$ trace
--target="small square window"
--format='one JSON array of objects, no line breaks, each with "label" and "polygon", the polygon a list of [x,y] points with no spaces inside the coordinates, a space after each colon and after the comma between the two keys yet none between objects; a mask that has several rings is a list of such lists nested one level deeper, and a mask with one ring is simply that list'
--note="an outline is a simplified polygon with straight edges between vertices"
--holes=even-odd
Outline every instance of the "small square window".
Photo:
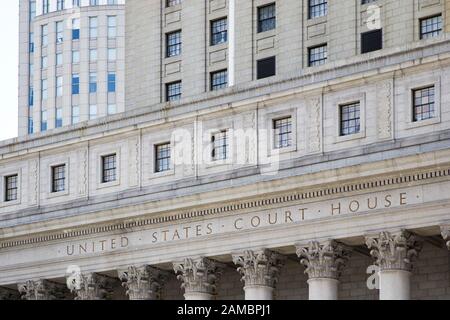
[{"label": "small square window", "polygon": [[227,87],[228,83],[228,75],[227,70],[221,70],[223,71],[219,71],[211,73],[211,91],[223,89]]},{"label": "small square window", "polygon": [[346,136],[359,133],[361,129],[360,128],[360,102],[350,103],[352,104],[340,105],[340,136]]},{"label": "small square window", "polygon": [[361,34],[361,52],[362,54],[374,51],[380,50],[383,48],[383,44],[382,29],[378,29],[380,30],[375,30],[367,32]]},{"label": "small square window", "polygon": [[416,122],[434,118],[435,116],[435,86],[431,86],[425,88],[413,90],[413,122]]},{"label": "small square window", "polygon": [[116,181],[117,178],[116,173],[117,167],[116,158],[116,154],[112,154],[112,155],[103,156],[102,159],[102,183],[107,183]]},{"label": "small square window", "polygon": [[170,143],[164,143],[166,144],[162,144],[155,146],[155,152],[156,156],[155,161],[155,171],[159,173],[159,172],[163,172],[168,171],[171,169],[171,148]]},{"label": "small square window", "polygon": [[261,79],[273,76],[277,75],[276,74],[276,59],[275,57],[272,57],[268,58],[257,61],[257,79]]},{"label": "small square window", "polygon": [[166,100],[167,102],[180,100],[182,92],[181,91],[182,87],[182,83],[183,82],[179,81],[177,82],[166,84]]},{"label": "small square window", "polygon": [[55,193],[65,191],[65,165],[58,165],[60,166],[56,166],[52,167],[52,192]]},{"label": "small square window", "polygon": [[5,177],[5,201],[8,202],[14,201],[18,200],[18,175],[16,174],[17,175],[12,175]]},{"label": "small square window", "polygon": [[327,45],[319,45],[321,46],[313,47],[308,49],[308,63],[310,67],[313,66],[317,66],[325,64],[327,61]]}]

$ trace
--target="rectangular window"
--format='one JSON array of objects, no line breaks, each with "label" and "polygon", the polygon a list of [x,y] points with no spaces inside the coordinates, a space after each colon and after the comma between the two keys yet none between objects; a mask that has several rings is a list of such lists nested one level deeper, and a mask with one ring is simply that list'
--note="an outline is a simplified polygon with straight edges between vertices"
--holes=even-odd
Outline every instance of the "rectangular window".
[{"label": "rectangular window", "polygon": [[62,127],[63,123],[63,119],[62,108],[58,107],[60,108],[56,108],[55,126],[55,128],[59,128]]},{"label": "rectangular window", "polygon": [[442,30],[442,15],[438,15],[436,16],[425,18],[420,20],[420,37],[421,39],[425,39],[435,37],[441,34]]},{"label": "rectangular window", "polygon": [[276,59],[275,57],[272,57],[268,58],[257,61],[257,79],[261,79],[273,76],[277,75],[276,74]]},{"label": "rectangular window", "polygon": [[108,61],[111,62],[116,61],[117,56],[116,55],[116,49],[114,48],[108,48]]},{"label": "rectangular window", "polygon": [[108,92],[116,92],[116,74],[114,73],[108,73],[107,86],[108,84]]},{"label": "rectangular window", "polygon": [[97,105],[90,105],[89,108],[89,119],[92,120],[97,118]]},{"label": "rectangular window", "polygon": [[72,19],[72,40],[79,40],[80,38],[80,19],[76,18],[74,19]]},{"label": "rectangular window", "polygon": [[92,93],[96,93],[97,91],[97,73],[90,73],[89,76],[89,92]]},{"label": "rectangular window", "polygon": [[29,52],[32,53],[34,52],[34,33],[32,32],[30,32],[29,37]]},{"label": "rectangular window", "polygon": [[80,62],[80,52],[77,50],[73,51],[72,52],[72,63],[77,64]]},{"label": "rectangular window", "polygon": [[382,29],[378,29],[380,30],[375,30],[367,32],[361,34],[361,52],[362,54],[374,51],[380,50],[383,48],[383,44]]},{"label": "rectangular window", "polygon": [[108,104],[107,109],[107,114],[110,115],[116,114],[117,110],[117,108],[115,104]]},{"label": "rectangular window", "polygon": [[60,11],[65,9],[65,0],[57,0],[57,11]]},{"label": "rectangular window", "polygon": [[65,165],[58,165],[60,166],[55,166],[51,168],[52,174],[52,192],[55,193],[61,192],[65,191]]},{"label": "rectangular window", "polygon": [[227,18],[223,18],[221,19],[215,20],[211,22],[211,45],[216,45],[227,42],[227,33],[228,29]]},{"label": "rectangular window", "polygon": [[181,93],[182,87],[182,83],[183,82],[179,81],[177,82],[166,84],[166,101],[171,102],[169,101],[173,101],[180,100],[181,99],[182,91]]},{"label": "rectangular window", "polygon": [[319,45],[321,46],[313,47],[308,49],[308,63],[310,67],[312,66],[316,66],[325,64],[327,60],[327,45]]},{"label": "rectangular window", "polygon": [[413,121],[416,122],[425,120],[430,119],[435,117],[435,87],[433,86],[424,88],[418,89],[413,90]]},{"label": "rectangular window", "polygon": [[170,7],[175,6],[181,3],[183,1],[181,0],[166,0],[166,7]]},{"label": "rectangular window", "polygon": [[221,70],[223,71],[219,71],[211,73],[211,89],[212,91],[222,89],[227,87],[228,83],[228,77],[227,70]]},{"label": "rectangular window", "polygon": [[41,100],[47,100],[48,98],[48,81],[46,79],[42,79],[44,80],[41,80]]},{"label": "rectangular window", "polygon": [[41,132],[43,132],[47,131],[48,127],[47,112],[48,111],[45,110],[41,111]]},{"label": "rectangular window", "polygon": [[166,56],[169,57],[177,56],[181,54],[182,47],[181,38],[181,31],[174,31],[176,32],[168,33],[166,36]]},{"label": "rectangular window", "polygon": [[77,74],[72,74],[72,95],[76,95],[79,94],[79,88],[80,82],[79,75]]},{"label": "rectangular window", "polygon": [[42,56],[41,59],[41,69],[46,69],[48,66],[48,60],[47,56]]},{"label": "rectangular window", "polygon": [[157,145],[155,148],[156,161],[155,170],[157,172],[162,172],[169,171],[171,168],[170,159],[171,161],[171,148],[170,143],[164,143],[166,144]]},{"label": "rectangular window", "polygon": [[57,22],[56,23],[56,43],[62,43],[64,39],[64,28],[63,21],[59,21]]},{"label": "rectangular window", "polygon": [[41,43],[42,47],[44,47],[48,45],[48,25],[42,25],[41,28]]},{"label": "rectangular window", "polygon": [[116,162],[116,154],[112,154],[112,155],[103,156],[102,159],[102,183],[107,183],[116,181],[116,169],[117,171]]},{"label": "rectangular window", "polygon": [[57,97],[61,97],[63,94],[63,77],[61,76],[57,76],[56,79],[56,95]]},{"label": "rectangular window", "polygon": [[48,0],[43,0],[42,5],[43,11],[42,9],[43,13],[44,14],[50,13],[49,12],[50,4],[50,1]]},{"label": "rectangular window", "polygon": [[76,124],[80,122],[80,110],[79,106],[72,106],[71,122],[72,124]]},{"label": "rectangular window", "polygon": [[56,56],[56,64],[57,66],[61,66],[63,63],[63,54],[61,53],[57,53]]},{"label": "rectangular window", "polygon": [[214,161],[225,160],[228,158],[228,132],[227,130],[224,130],[212,135],[211,139],[212,145],[212,160]]},{"label": "rectangular window", "polygon": [[90,55],[90,61],[92,62],[96,62],[97,60],[97,49],[90,49],[89,53]]},{"label": "rectangular window", "polygon": [[343,105],[340,106],[340,135],[345,136],[360,133],[360,104],[361,103],[357,102],[349,104]]},{"label": "rectangular window", "polygon": [[115,38],[117,35],[117,21],[116,16],[108,16],[107,19],[107,32],[108,38]]},{"label": "rectangular window", "polygon": [[98,18],[96,17],[90,17],[89,20],[89,36],[92,40],[93,39],[97,38],[98,34]]},{"label": "rectangular window", "polygon": [[259,33],[271,30],[276,28],[276,7],[274,3],[261,7],[258,8],[258,33]]},{"label": "rectangular window", "polygon": [[309,19],[311,19],[327,15],[328,8],[327,4],[327,0],[309,0]]},{"label": "rectangular window", "polygon": [[33,87],[30,87],[29,90],[29,106],[33,106],[34,104],[34,91]]},{"label": "rectangular window", "polygon": [[17,175],[13,175],[5,177],[5,201],[7,202],[14,201],[18,200],[18,175],[16,174]]},{"label": "rectangular window", "polygon": [[276,149],[280,149],[290,147],[292,144],[292,118],[290,117],[280,119],[276,120],[273,121],[274,135],[275,135],[274,144],[274,148]]}]

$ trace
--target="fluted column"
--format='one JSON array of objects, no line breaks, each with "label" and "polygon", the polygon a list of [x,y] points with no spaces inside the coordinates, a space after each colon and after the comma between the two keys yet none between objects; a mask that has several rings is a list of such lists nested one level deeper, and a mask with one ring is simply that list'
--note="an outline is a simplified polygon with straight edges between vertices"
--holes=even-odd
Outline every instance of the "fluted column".
[{"label": "fluted column", "polygon": [[183,261],[174,263],[174,272],[179,275],[177,277],[182,283],[182,287],[185,291],[184,295],[186,300],[213,300],[217,292],[217,286],[219,277],[221,273],[221,265],[216,262],[206,258],[197,258],[195,259],[187,258]]},{"label": "fluted column", "polygon": [[242,276],[242,280],[245,284],[244,288],[246,300],[273,300],[273,292],[278,280],[279,272],[284,263],[285,257],[279,254],[269,250],[254,251],[248,250],[240,254],[233,255],[233,261],[238,267],[238,271]]},{"label": "fluted column", "polygon": [[18,284],[18,292],[22,295],[22,299],[29,300],[52,300],[63,299],[65,295],[63,290],[66,289],[64,285],[48,281],[49,280],[30,280],[23,283]]},{"label": "fluted column", "polygon": [[450,225],[446,226],[441,226],[441,234],[446,243],[447,248],[450,250]]},{"label": "fluted column", "polygon": [[148,265],[137,267],[131,265],[128,269],[119,271],[119,278],[122,282],[122,285],[127,289],[126,293],[129,297],[130,300],[159,300],[161,296],[161,290],[168,277],[168,273]]},{"label": "fluted column", "polygon": [[393,232],[395,233],[386,232],[382,232],[377,235],[366,237],[366,244],[370,250],[370,254],[375,258],[375,263],[379,268],[380,300],[410,300],[410,278],[412,274],[413,262],[418,255],[423,245],[418,242],[415,236],[406,231]]},{"label": "fluted column", "polygon": [[300,259],[301,264],[305,265],[305,272],[308,276],[309,296],[309,300],[338,300],[338,294],[339,279],[343,269],[350,256],[350,251],[342,245],[332,240],[322,242],[312,241],[305,245],[297,245],[297,254]]},{"label": "fluted column", "polygon": [[96,273],[89,273],[83,274],[81,273],[69,283],[68,282],[68,286],[71,292],[75,294],[75,300],[105,300],[112,291],[113,285],[113,279]]}]

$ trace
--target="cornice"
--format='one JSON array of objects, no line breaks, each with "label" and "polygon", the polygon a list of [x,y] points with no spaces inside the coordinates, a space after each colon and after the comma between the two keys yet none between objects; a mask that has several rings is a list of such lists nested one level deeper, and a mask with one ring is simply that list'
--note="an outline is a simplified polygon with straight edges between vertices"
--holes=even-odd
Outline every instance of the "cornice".
[{"label": "cornice", "polygon": [[172,222],[182,223],[187,220],[237,212],[257,208],[263,208],[275,205],[289,205],[301,201],[308,201],[319,200],[322,198],[337,195],[346,196],[351,193],[375,190],[385,187],[400,187],[406,184],[418,183],[422,184],[429,183],[442,178],[447,179],[450,177],[450,166],[445,168],[430,169],[419,172],[404,172],[382,178],[366,179],[360,182],[337,183],[332,186],[327,186],[317,187],[312,190],[306,191],[292,192],[280,195],[273,195],[263,199],[247,200],[199,209],[190,210],[157,217],[142,217],[136,218],[131,221],[127,219],[117,222],[109,223],[105,223],[101,225],[91,225],[69,230],[61,230],[47,234],[0,241],[0,249],[4,249],[74,238],[85,236],[103,234],[123,230],[127,230]]}]

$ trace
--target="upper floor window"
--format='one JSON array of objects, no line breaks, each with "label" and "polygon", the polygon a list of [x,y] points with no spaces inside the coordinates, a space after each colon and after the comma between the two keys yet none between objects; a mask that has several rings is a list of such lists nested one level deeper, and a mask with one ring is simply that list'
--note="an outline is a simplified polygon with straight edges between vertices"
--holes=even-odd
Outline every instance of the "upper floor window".
[{"label": "upper floor window", "polygon": [[73,7],[80,7],[81,0],[72,0]]},{"label": "upper floor window", "polygon": [[381,50],[383,47],[383,42],[382,29],[378,29],[378,30],[369,31],[361,34],[361,53],[366,53],[374,51]]},{"label": "upper floor window", "polygon": [[107,82],[108,88],[108,92],[116,92],[116,73],[112,72],[113,73],[108,73],[108,84]]},{"label": "upper floor window", "polygon": [[56,23],[56,43],[62,43],[64,39],[64,32],[63,21],[59,21],[57,22]]},{"label": "upper floor window", "polygon": [[162,172],[169,171],[171,168],[170,164],[171,156],[171,148],[170,143],[166,143],[155,146],[155,152],[156,156],[155,161],[155,171],[158,172]]},{"label": "upper floor window", "polygon": [[76,95],[79,94],[79,89],[80,81],[79,74],[72,74],[72,95]]},{"label": "upper floor window", "polygon": [[57,0],[57,10],[60,11],[65,9],[65,0]]},{"label": "upper floor window", "polygon": [[44,110],[42,111],[41,112],[41,132],[43,132],[47,131],[48,127],[48,121],[47,112],[48,111]]},{"label": "upper floor window", "polygon": [[183,1],[181,0],[166,0],[166,7],[171,7],[179,4]]},{"label": "upper floor window", "polygon": [[211,73],[211,89],[212,91],[222,89],[227,87],[228,83],[228,74],[227,70],[223,70],[219,71]]},{"label": "upper floor window", "polygon": [[41,28],[41,45],[44,47],[48,45],[48,25],[42,25]]},{"label": "upper floor window", "polygon": [[328,0],[309,0],[309,19],[315,18],[327,15],[328,10],[327,1]]},{"label": "upper floor window", "polygon": [[96,17],[90,17],[89,20],[89,36],[91,39],[96,38],[97,38],[98,34],[98,18]]},{"label": "upper floor window", "polygon": [[274,148],[277,149],[286,148],[291,146],[292,144],[292,118],[290,117],[285,117],[287,118],[278,119],[273,121],[273,125],[275,137],[274,142]]},{"label": "upper floor window", "polygon": [[436,15],[436,16],[425,18],[420,20],[420,37],[421,39],[425,39],[437,36],[442,33],[442,15]]},{"label": "upper floor window", "polygon": [[212,160],[215,161],[224,160],[228,159],[228,149],[229,145],[228,140],[228,130],[223,130],[221,131],[216,133],[212,135],[211,139],[212,145]]},{"label": "upper floor window", "polygon": [[435,114],[435,87],[433,86],[413,90],[413,121],[416,122],[429,119],[434,118]]},{"label": "upper floor window", "polygon": [[41,79],[41,100],[47,100],[48,98],[48,83],[47,79],[43,79],[42,81]]},{"label": "upper floor window", "polygon": [[263,59],[257,61],[257,79],[261,79],[273,76],[276,74],[276,58],[274,57],[271,57]]},{"label": "upper floor window", "polygon": [[72,19],[72,40],[79,40],[80,38],[80,19],[76,18],[74,19]]},{"label": "upper floor window", "polygon": [[30,21],[34,20],[34,19],[36,16],[36,1],[30,1],[29,15],[29,19]]},{"label": "upper floor window", "polygon": [[357,102],[349,104],[341,105],[340,108],[340,135],[345,136],[360,133],[360,104],[361,103]]},{"label": "upper floor window", "polygon": [[63,77],[61,76],[57,76],[56,79],[56,95],[57,97],[61,97],[63,94]]},{"label": "upper floor window", "polygon": [[109,5],[116,5],[117,4],[117,0],[108,0],[107,3]]},{"label": "upper floor window", "polygon": [[34,33],[32,32],[30,32],[29,37],[29,52],[32,53],[34,52]]},{"label": "upper floor window", "polygon": [[116,16],[108,16],[107,19],[107,34],[108,38],[115,38],[117,35],[117,21]]},{"label": "upper floor window", "polygon": [[182,87],[182,83],[181,81],[177,81],[172,83],[166,84],[166,101],[171,102],[169,101],[173,101],[180,100],[182,92],[181,91]]},{"label": "upper floor window", "polygon": [[89,75],[89,93],[96,93],[97,91],[97,73],[93,72],[92,71]]},{"label": "upper floor window", "polygon": [[272,4],[266,5],[258,8],[258,32],[263,32],[271,30],[276,28],[276,7],[274,3]]},{"label": "upper floor window", "polygon": [[5,201],[7,202],[14,201],[18,200],[18,175],[16,174],[5,177]]},{"label": "upper floor window", "polygon": [[89,119],[92,120],[97,118],[98,111],[97,109],[97,105],[89,105]]},{"label": "upper floor window", "polygon": [[42,8],[43,14],[45,14],[49,12],[50,5],[50,1],[48,0],[43,0],[42,4]]},{"label": "upper floor window", "polygon": [[177,31],[169,33],[166,36],[166,56],[168,57],[177,56],[181,54],[181,31]]},{"label": "upper floor window", "polygon": [[102,183],[107,183],[116,181],[116,173],[117,167],[116,158],[116,154],[112,154],[112,155],[103,156],[102,159]]},{"label": "upper floor window", "polygon": [[308,49],[308,64],[311,68],[311,66],[316,66],[321,65],[326,63],[327,59],[327,45],[325,44],[326,45],[322,45],[314,47]]},{"label": "upper floor window", "polygon": [[372,3],[377,1],[379,0],[361,0],[361,4],[365,5],[364,4]]},{"label": "upper floor window", "polygon": [[80,122],[80,107],[78,106],[72,106],[71,118],[71,122],[72,124],[76,124]]},{"label": "upper floor window", "polygon": [[211,22],[211,45],[215,45],[228,42],[227,41],[227,35],[228,27],[227,18],[223,18],[221,19],[215,20]]},{"label": "upper floor window", "polygon": [[63,119],[62,108],[56,108],[55,124],[55,128],[59,128],[62,127],[63,123]]},{"label": "upper floor window", "polygon": [[65,191],[65,177],[66,175],[65,170],[66,166],[64,165],[60,165],[52,167],[52,192],[55,193]]},{"label": "upper floor window", "polygon": [[91,6],[98,5],[99,4],[99,0],[90,0],[90,4]]}]

